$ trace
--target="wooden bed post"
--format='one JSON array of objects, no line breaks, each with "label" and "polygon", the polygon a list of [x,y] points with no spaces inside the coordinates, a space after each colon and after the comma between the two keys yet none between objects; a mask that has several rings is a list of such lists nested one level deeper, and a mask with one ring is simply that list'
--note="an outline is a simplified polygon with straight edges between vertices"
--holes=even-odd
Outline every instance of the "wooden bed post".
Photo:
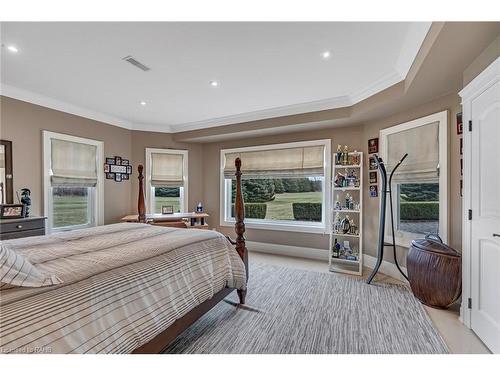
[{"label": "wooden bed post", "polygon": [[145,207],[144,188],[144,184],[143,179],[144,181],[143,169],[144,169],[142,164],[139,164],[138,167],[139,192],[138,195],[138,221],[142,223],[146,223]]},{"label": "wooden bed post", "polygon": [[[235,231],[237,235],[236,242],[236,250],[241,258],[244,262],[246,270],[246,277],[248,281],[248,256],[244,238],[245,228],[244,220],[245,214],[244,204],[241,185],[241,162],[240,158],[236,158],[235,162],[236,172],[236,186],[235,209],[235,216],[236,220],[235,227]],[[245,303],[246,290],[239,290],[237,291],[241,305]]]}]

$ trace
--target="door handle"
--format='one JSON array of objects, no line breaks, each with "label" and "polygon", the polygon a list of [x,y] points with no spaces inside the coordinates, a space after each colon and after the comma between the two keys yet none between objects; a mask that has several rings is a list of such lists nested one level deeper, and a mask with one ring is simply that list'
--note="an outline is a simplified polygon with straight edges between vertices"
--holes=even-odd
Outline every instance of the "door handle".
[{"label": "door handle", "polygon": [[500,234],[494,233],[493,232],[493,237],[500,237]]}]

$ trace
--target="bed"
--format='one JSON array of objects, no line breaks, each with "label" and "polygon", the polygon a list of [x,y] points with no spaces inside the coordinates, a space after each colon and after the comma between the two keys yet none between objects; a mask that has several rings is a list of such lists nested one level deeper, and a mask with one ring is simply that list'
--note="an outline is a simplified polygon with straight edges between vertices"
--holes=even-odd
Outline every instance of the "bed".
[{"label": "bed", "polygon": [[[245,302],[248,261],[244,237],[244,209],[241,191],[241,162],[236,160],[237,191],[235,204],[237,241],[232,241],[220,233],[207,230],[159,227],[143,223],[122,223],[44,236],[3,241],[0,261],[11,265],[2,274],[0,286],[0,353],[158,353],[167,347],[177,336],[230,293],[236,290],[241,304]],[[143,168],[139,165],[139,189],[138,210],[139,222],[144,220]]]}]

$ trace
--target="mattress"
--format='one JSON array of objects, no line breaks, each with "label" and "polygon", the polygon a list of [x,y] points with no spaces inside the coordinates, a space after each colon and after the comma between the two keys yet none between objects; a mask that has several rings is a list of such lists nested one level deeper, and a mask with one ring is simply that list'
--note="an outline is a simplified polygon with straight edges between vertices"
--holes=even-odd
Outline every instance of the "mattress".
[{"label": "mattress", "polygon": [[215,231],[159,227],[136,223],[122,223],[44,236],[3,241],[43,272],[57,277],[63,283],[42,287],[13,287],[0,291],[0,353],[129,353],[150,340],[167,328],[176,320],[226,287],[241,289],[246,289],[245,266],[235,250],[223,235]]}]

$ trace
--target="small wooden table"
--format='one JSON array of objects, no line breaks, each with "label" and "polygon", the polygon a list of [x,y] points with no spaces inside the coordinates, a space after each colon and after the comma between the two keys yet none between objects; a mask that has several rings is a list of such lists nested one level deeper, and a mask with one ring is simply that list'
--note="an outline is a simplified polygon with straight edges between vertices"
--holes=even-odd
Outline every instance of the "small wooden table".
[{"label": "small wooden table", "polygon": [[[158,225],[178,227],[182,227],[181,224],[182,222],[186,228],[208,229],[208,225],[205,220],[210,215],[206,213],[189,212],[187,213],[161,214],[146,214],[146,223],[149,223],[153,225]],[[138,215],[127,215],[120,220],[123,222],[138,222]],[[188,221],[190,225],[186,225],[186,221]]]}]

